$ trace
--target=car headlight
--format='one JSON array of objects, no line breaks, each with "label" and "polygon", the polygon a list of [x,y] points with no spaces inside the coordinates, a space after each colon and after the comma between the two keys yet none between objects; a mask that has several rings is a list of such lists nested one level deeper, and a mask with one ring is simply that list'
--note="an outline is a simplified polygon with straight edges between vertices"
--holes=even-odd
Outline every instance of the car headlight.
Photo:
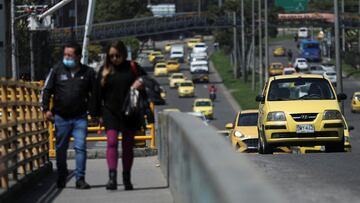
[{"label": "car headlight", "polygon": [[342,119],[342,117],[341,113],[337,110],[326,110],[325,112],[324,110],[323,119],[324,120],[335,120]]},{"label": "car headlight", "polygon": [[286,121],[286,117],[284,112],[280,112],[280,111],[278,112],[272,112],[268,113],[267,117],[267,121]]},{"label": "car headlight", "polygon": [[234,137],[240,138],[244,138],[245,137],[241,132],[237,131],[235,131],[234,135],[236,136]]}]

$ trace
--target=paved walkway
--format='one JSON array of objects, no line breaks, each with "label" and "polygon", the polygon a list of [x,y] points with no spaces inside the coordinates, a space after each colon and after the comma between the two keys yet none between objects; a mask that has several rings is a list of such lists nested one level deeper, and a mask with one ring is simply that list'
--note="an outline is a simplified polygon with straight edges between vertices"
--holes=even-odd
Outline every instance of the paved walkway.
[{"label": "paved walkway", "polygon": [[[155,203],[169,203],[173,201],[169,188],[166,185],[166,181],[158,164],[156,155],[151,157],[147,157],[135,158],[133,169],[132,180],[135,190],[131,191],[125,191],[123,188],[121,174],[118,178],[119,182],[118,190],[114,191],[108,191],[105,189],[105,185],[108,179],[108,173],[105,159],[89,159],[87,163],[87,172],[86,179],[88,183],[92,185],[92,189],[88,190],[79,190],[75,189],[75,178],[72,172],[66,187],[64,190],[58,190],[55,185],[56,177],[56,173],[47,176],[31,188],[21,194],[15,202],[19,202],[26,203],[35,202],[39,203],[46,202],[66,203],[70,202],[83,203],[110,203],[114,202],[121,203],[136,203],[140,202]],[[68,160],[69,169],[74,169],[74,160]],[[121,159],[119,159],[119,170],[121,173]]]}]

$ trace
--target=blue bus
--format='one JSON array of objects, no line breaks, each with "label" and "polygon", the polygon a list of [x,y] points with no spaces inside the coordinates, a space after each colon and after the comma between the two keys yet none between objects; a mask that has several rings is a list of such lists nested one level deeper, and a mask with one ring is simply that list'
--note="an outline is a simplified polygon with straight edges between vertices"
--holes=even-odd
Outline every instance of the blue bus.
[{"label": "blue bus", "polygon": [[321,59],[321,53],[320,42],[317,40],[302,40],[300,43],[300,55],[301,57],[306,59],[309,61],[320,61]]}]

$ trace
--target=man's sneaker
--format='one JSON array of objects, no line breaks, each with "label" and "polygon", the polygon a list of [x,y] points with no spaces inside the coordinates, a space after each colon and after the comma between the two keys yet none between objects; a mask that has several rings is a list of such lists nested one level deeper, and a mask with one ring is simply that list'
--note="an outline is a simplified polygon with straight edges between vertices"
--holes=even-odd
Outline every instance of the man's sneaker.
[{"label": "man's sneaker", "polygon": [[76,188],[79,189],[89,189],[91,188],[89,184],[85,181],[84,177],[79,178],[76,182]]}]

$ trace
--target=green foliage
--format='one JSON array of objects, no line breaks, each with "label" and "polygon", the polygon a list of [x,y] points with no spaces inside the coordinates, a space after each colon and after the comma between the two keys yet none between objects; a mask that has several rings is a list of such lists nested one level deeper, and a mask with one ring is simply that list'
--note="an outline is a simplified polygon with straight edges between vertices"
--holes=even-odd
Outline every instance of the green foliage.
[{"label": "green foliage", "polygon": [[242,109],[250,109],[257,108],[258,106],[257,102],[255,101],[255,97],[256,97],[258,93],[258,88],[254,91],[252,90],[250,85],[245,83],[241,80],[237,79],[234,79],[232,72],[232,66],[231,66],[229,57],[222,51],[217,51],[211,55],[211,59],[216,69],[219,73],[223,81],[225,86],[229,89],[231,93],[237,102],[238,102]]},{"label": "green foliage", "polygon": [[233,45],[233,32],[229,29],[225,29],[221,30],[218,30],[214,31],[214,33],[215,41],[219,43],[221,49],[223,49],[226,54],[228,54],[232,51]]},{"label": "green foliage", "polygon": [[140,41],[135,37],[128,37],[120,39],[125,43],[126,46],[130,46],[131,48],[132,55],[132,59],[135,59],[137,56],[137,54],[140,48]]},{"label": "green foliage", "polygon": [[91,44],[88,46],[89,58],[89,62],[98,61],[100,60],[99,54],[102,53],[103,47],[99,44]]},{"label": "green foliage", "polygon": [[102,1],[97,1],[94,20],[96,22],[102,22],[119,20],[135,18],[138,17],[151,16],[151,12],[146,8],[146,4],[142,4],[140,1],[126,0],[100,0]]}]

